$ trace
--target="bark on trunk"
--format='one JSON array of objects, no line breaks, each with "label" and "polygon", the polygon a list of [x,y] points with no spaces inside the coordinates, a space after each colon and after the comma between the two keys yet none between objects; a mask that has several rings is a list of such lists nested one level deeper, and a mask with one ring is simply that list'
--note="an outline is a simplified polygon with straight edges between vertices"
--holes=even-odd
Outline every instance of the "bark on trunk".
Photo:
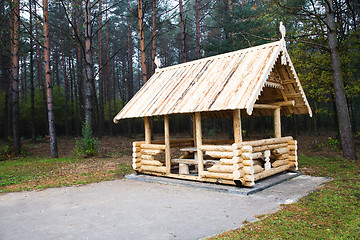
[{"label": "bark on trunk", "polygon": [[181,53],[180,62],[186,62],[186,52],[185,37],[186,39],[185,30],[184,16],[183,9],[183,5],[182,0],[179,0],[180,19],[181,37]]},{"label": "bark on trunk", "polygon": [[356,154],[353,141],[352,134],[351,125],[346,100],[342,75],[340,64],[340,60],[337,48],[337,44],[336,29],[335,21],[334,12],[331,0],[326,0],[325,3],[326,18],[327,26],[328,44],[331,51],[331,56],[333,72],[333,76],[335,96],[336,108],[338,120],[340,137],[343,156],[350,159],[356,159]]},{"label": "bark on trunk", "polygon": [[48,0],[43,0],[43,21],[44,47],[44,51],[45,73],[45,78],[47,93],[47,104],[48,116],[49,128],[50,142],[51,158],[58,158],[57,141],[56,137],[55,124],[55,119],[53,103],[52,85],[51,81],[50,66],[50,53],[49,30],[48,7]]},{"label": "bark on trunk", "polygon": [[199,0],[196,0],[195,6],[196,16],[196,49],[197,59],[200,59],[201,57],[200,39],[200,15],[199,4]]},{"label": "bark on trunk", "polygon": [[69,134],[69,86],[66,67],[66,62],[65,57],[63,44],[62,29],[61,24],[59,29],[60,33],[61,49],[61,55],[62,63],[64,78],[64,86],[65,104],[65,133],[67,137]]},{"label": "bark on trunk", "polygon": [[93,102],[92,104],[93,96],[93,88],[92,84],[93,80],[93,68],[92,70],[93,65],[91,45],[92,30],[91,29],[91,5],[90,0],[86,0],[85,3],[85,51],[86,73],[86,79],[85,92],[86,96],[85,111],[85,124],[88,125],[91,130],[93,130]]},{"label": "bark on trunk", "polygon": [[153,0],[152,5],[152,48],[151,57],[152,59],[151,63],[151,67],[152,75],[155,71],[155,65],[154,61],[156,56],[156,51],[157,37],[156,30],[157,32],[156,25],[156,0]]},{"label": "bark on trunk", "polygon": [[[127,54],[128,52],[127,59],[128,64],[127,79],[127,85],[128,99],[131,99],[133,95],[134,90],[133,89],[133,50],[131,34],[132,34],[131,28],[130,17],[128,17],[128,28],[127,35],[128,49]],[[126,101],[126,95],[124,90],[124,93],[123,101]],[[129,0],[127,0],[128,8],[129,9],[130,9],[130,5]]]},{"label": "bark on trunk", "polygon": [[[104,82],[103,75],[103,71],[100,70],[99,75],[99,135],[100,137],[104,135],[104,104],[103,95],[104,97],[103,90]],[[99,69],[101,69],[103,65],[102,64],[102,33],[101,29],[98,33],[98,59]],[[98,27],[101,28],[102,24],[102,2],[103,1],[99,0],[99,12],[98,23]]]},{"label": "bark on trunk", "polygon": [[143,4],[142,0],[138,0],[138,22],[139,26],[140,44],[141,62],[142,76],[142,80],[143,84],[145,84],[147,80],[147,73],[146,60],[145,47],[144,30],[143,21],[144,17],[143,8]]},{"label": "bark on trunk", "polygon": [[[31,138],[32,142],[36,142],[36,136],[35,117],[35,102],[34,98],[35,94],[34,81],[34,74],[33,57],[34,53],[33,46],[33,40],[31,36],[30,38],[30,81],[31,101]],[[33,32],[33,15],[32,10],[33,0],[29,0],[29,8],[30,14],[29,25],[29,30],[32,35]]]},{"label": "bark on trunk", "polygon": [[20,132],[19,125],[19,48],[20,26],[20,4],[19,0],[15,0],[10,3],[11,10],[10,15],[10,24],[11,46],[11,80],[12,102],[12,119],[13,141],[13,149],[16,154],[20,154],[21,150]]},{"label": "bark on trunk", "polygon": [[[112,116],[111,105],[112,95],[110,75],[110,57],[109,38],[109,27],[107,22],[106,27],[106,54],[107,64],[106,68],[107,86],[108,107],[109,123],[109,135],[111,136],[113,135],[112,130],[112,123],[113,125]],[[106,17],[107,19],[107,16]]]}]

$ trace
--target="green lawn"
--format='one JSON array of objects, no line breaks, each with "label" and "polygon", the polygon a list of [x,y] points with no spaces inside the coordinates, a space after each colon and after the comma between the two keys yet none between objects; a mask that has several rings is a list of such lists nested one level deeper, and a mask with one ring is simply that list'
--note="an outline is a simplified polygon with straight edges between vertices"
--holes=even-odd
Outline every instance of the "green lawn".
[{"label": "green lawn", "polygon": [[132,172],[131,164],[120,161],[116,158],[84,158],[86,159],[72,157],[64,158],[52,159],[32,158],[28,157],[26,158],[13,159],[0,162],[0,193],[4,192],[8,192],[28,190],[39,189],[53,187],[67,186],[83,184],[115,179],[123,177],[126,174]]},{"label": "green lawn", "polygon": [[329,182],[322,188],[301,199],[296,203],[282,206],[280,211],[266,216],[257,216],[262,220],[252,223],[244,223],[245,226],[236,230],[223,233],[208,239],[360,239],[360,165],[354,161],[345,160],[341,158],[333,158],[307,157],[301,154],[299,161],[304,172],[316,176],[332,177],[333,181]]}]

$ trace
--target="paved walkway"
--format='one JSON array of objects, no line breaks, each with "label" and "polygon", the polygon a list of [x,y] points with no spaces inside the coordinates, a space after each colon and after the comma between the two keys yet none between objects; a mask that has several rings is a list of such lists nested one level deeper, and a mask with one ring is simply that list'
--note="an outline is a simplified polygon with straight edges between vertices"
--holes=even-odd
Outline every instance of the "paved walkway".
[{"label": "paved walkway", "polygon": [[246,196],[235,194],[218,192],[201,189],[195,189],[187,187],[143,182],[131,180],[121,180],[111,181],[77,187],[68,187],[38,191],[4,194],[0,195],[0,240],[17,239],[113,239],[197,239],[216,234],[228,230],[240,227],[244,220],[251,221],[256,220],[256,215],[271,213],[279,209],[280,204],[295,202],[324,183],[327,179],[302,175],[293,179],[252,195]]}]

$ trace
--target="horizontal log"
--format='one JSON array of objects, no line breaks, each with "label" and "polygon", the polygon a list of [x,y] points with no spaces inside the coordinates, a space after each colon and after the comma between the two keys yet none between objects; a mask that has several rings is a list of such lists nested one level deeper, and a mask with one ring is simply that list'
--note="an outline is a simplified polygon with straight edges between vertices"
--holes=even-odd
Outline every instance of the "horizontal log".
[{"label": "horizontal log", "polygon": [[242,152],[253,152],[253,147],[249,145],[250,146],[243,146],[240,148]]},{"label": "horizontal log", "polygon": [[254,174],[260,173],[260,172],[264,171],[264,167],[263,169],[260,165],[255,165],[253,166],[254,168]]},{"label": "horizontal log", "polygon": [[142,175],[143,174],[146,174],[158,176],[167,176],[166,173],[164,173],[149,171],[141,170]]},{"label": "horizontal log", "polygon": [[233,147],[236,148],[240,148],[243,146],[250,146],[254,147],[258,146],[269,145],[275,144],[286,143],[291,140],[293,140],[293,139],[290,135],[289,137],[275,138],[266,139],[250,141],[243,141],[245,142],[237,143],[233,144]]},{"label": "horizontal log", "polygon": [[238,149],[234,149],[236,150],[233,150],[233,156],[240,156],[242,153],[242,151]]},{"label": "horizontal log", "polygon": [[224,159],[220,159],[220,164],[225,165],[231,165],[231,167],[234,163],[234,158],[230,159],[222,158]]},{"label": "horizontal log", "polygon": [[253,152],[259,152],[263,151],[270,150],[274,149],[279,148],[287,147],[287,143],[282,143],[278,144],[273,144],[261,146],[253,147]]},{"label": "horizontal log", "polygon": [[132,160],[133,163],[140,162],[141,162],[141,158],[135,157],[133,157]]},{"label": "horizontal log", "polygon": [[233,152],[227,152],[211,151],[206,151],[205,154],[210,156],[214,158],[232,158],[233,156]]},{"label": "horizontal log", "polygon": [[132,153],[132,157],[134,158],[138,158],[141,157],[142,154],[139,152],[135,152],[137,153]]},{"label": "horizontal log", "polygon": [[243,172],[247,175],[253,175],[254,173],[254,166],[244,166],[242,169]]},{"label": "horizontal log", "polygon": [[275,155],[280,155],[285,154],[289,152],[288,148],[284,147],[285,148],[281,148],[272,150],[272,153]]},{"label": "horizontal log", "polygon": [[[244,160],[240,157],[233,157],[232,159],[233,163],[240,163]],[[229,158],[228,160],[230,160]]]},{"label": "horizontal log", "polygon": [[245,166],[243,164],[239,163],[237,164],[235,164],[232,166],[234,171],[236,170],[240,170]]},{"label": "horizontal log", "polygon": [[297,145],[297,140],[290,140],[289,142],[288,140],[288,145]]},{"label": "horizontal log", "polygon": [[243,178],[244,181],[249,182],[254,182],[255,181],[254,176],[255,175],[244,175]]},{"label": "horizontal log", "polygon": [[289,161],[294,162],[296,162],[298,157],[293,155],[292,156],[288,156]]},{"label": "horizontal log", "polygon": [[296,150],[297,150],[297,145],[288,145],[288,147],[289,151]]},{"label": "horizontal log", "polygon": [[271,103],[271,104],[283,107],[286,106],[293,106],[295,105],[295,101],[293,100],[289,100],[291,101],[284,101]]},{"label": "horizontal log", "polygon": [[141,166],[142,165],[141,162],[135,162],[137,163],[133,162],[132,166],[134,170],[138,170]]},{"label": "horizontal log", "polygon": [[253,107],[255,109],[275,109],[279,108],[279,106],[266,104],[254,104]]},{"label": "horizontal log", "polygon": [[211,172],[224,173],[233,173],[234,168],[232,167],[234,166],[224,165],[216,164],[212,166],[213,167],[207,168],[207,171]]},{"label": "horizontal log", "polygon": [[156,160],[141,160],[141,164],[144,165],[158,166],[162,166],[163,165],[160,161]]},{"label": "horizontal log", "polygon": [[232,152],[233,150],[232,146],[226,145],[203,145],[199,147],[201,149],[199,150],[206,151],[215,151],[228,152]]},{"label": "horizontal log", "polygon": [[144,141],[138,141],[140,142],[135,142],[131,143],[133,144],[133,147],[140,147],[142,143],[143,144],[146,142]]},{"label": "horizontal log", "polygon": [[201,172],[200,171],[200,176],[206,178],[214,178],[219,179],[232,180],[234,179],[233,174],[221,173],[217,173],[205,171]]},{"label": "horizontal log", "polygon": [[276,161],[272,163],[272,167],[276,168],[277,167],[285,165],[289,165],[290,163],[290,161],[288,160],[276,160]]},{"label": "horizontal log", "polygon": [[257,159],[262,157],[263,155],[263,153],[261,152],[255,152],[253,153],[242,153],[241,156],[243,159],[249,160],[252,159]]},{"label": "horizontal log", "polygon": [[141,148],[142,147],[133,147],[132,150],[134,152],[140,152]]},{"label": "horizontal log", "polygon": [[281,154],[283,155],[274,156],[276,155],[272,155],[271,154],[270,159],[275,160],[281,160],[288,159],[289,158],[289,154]]},{"label": "horizontal log", "polygon": [[147,149],[141,149],[141,153],[143,154],[150,155],[158,155],[162,153],[163,152],[164,152],[163,150],[159,150]]},{"label": "horizontal log", "polygon": [[290,165],[284,165],[279,167],[273,168],[269,169],[271,170],[264,171],[260,173],[255,174],[254,176],[254,180],[257,181],[266,177],[277,174],[278,173],[288,170],[290,167]]},{"label": "horizontal log", "polygon": [[289,156],[290,155],[296,156],[297,154],[297,150],[290,150],[289,152]]},{"label": "horizontal log", "polygon": [[165,150],[165,145],[155,144],[141,144],[141,148],[145,149],[160,150]]},{"label": "horizontal log", "polygon": [[244,159],[242,162],[243,165],[246,166],[252,166],[254,162],[252,161],[254,160],[248,159],[250,160]]},{"label": "horizontal log", "polygon": [[152,155],[142,154],[141,157],[142,160],[154,160],[154,156]]},{"label": "horizontal log", "polygon": [[293,170],[297,171],[298,169],[298,162],[290,162],[289,165],[291,170]]},{"label": "horizontal log", "polygon": [[244,176],[244,172],[240,170],[234,170],[233,172],[233,176],[234,180],[239,180]]},{"label": "horizontal log", "polygon": [[247,187],[251,187],[255,185],[255,182],[251,181],[253,182],[246,182],[242,183],[242,185]]},{"label": "horizontal log", "polygon": [[141,165],[140,169],[139,170],[140,172],[145,171],[153,172],[162,173],[166,173],[166,167],[164,166],[155,166],[145,165]]}]

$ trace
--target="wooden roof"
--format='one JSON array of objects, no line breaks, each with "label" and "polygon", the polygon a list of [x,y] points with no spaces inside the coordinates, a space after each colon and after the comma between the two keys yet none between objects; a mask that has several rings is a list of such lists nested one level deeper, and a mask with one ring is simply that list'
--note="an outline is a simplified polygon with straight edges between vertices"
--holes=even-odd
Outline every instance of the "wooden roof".
[{"label": "wooden roof", "polygon": [[308,114],[312,115],[311,110],[286,48],[284,38],[280,41],[223,54],[158,69],[146,83],[114,118],[115,123],[121,119],[130,118],[176,114],[182,114],[198,112],[225,112],[230,110],[239,109],[245,110],[248,115],[272,115],[272,110],[261,111],[257,109],[253,111],[255,103],[268,104],[275,102],[294,100],[295,106],[281,108],[281,114]]}]

